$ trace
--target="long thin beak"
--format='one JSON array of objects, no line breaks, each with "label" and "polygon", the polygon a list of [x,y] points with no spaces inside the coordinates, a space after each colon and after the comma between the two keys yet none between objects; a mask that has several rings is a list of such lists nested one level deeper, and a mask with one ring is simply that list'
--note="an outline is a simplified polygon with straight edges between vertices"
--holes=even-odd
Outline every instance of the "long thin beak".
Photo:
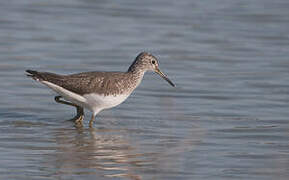
[{"label": "long thin beak", "polygon": [[165,74],[161,72],[159,68],[158,68],[154,71],[158,74],[172,86],[175,87],[175,84],[173,83],[172,82]]}]

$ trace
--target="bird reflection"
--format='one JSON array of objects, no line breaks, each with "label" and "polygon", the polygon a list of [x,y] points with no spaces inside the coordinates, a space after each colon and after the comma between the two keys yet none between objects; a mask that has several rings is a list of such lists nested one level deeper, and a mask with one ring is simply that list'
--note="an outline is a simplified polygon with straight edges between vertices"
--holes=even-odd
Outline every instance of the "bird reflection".
[{"label": "bird reflection", "polygon": [[58,170],[56,174],[59,175],[76,175],[87,174],[91,175],[109,177],[125,177],[129,179],[138,180],[142,178],[134,172],[134,167],[142,161],[137,160],[139,155],[135,153],[133,148],[125,136],[125,130],[101,129],[96,129],[92,128],[86,129],[79,127],[76,129],[58,129],[56,133],[55,140],[57,144],[57,151],[54,163],[55,166]]}]

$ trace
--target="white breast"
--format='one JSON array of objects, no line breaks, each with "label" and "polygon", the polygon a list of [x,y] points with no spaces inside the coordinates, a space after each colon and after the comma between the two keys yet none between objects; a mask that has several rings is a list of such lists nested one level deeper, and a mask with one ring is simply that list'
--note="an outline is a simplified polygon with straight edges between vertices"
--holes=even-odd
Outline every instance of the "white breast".
[{"label": "white breast", "polygon": [[88,105],[90,109],[91,108],[92,111],[97,111],[105,109],[111,108],[118,105],[124,101],[126,100],[129,95],[130,94],[118,95],[115,96],[111,95],[106,96],[97,94],[96,93],[92,93],[90,94],[86,94],[82,96],[86,99],[87,107]]}]

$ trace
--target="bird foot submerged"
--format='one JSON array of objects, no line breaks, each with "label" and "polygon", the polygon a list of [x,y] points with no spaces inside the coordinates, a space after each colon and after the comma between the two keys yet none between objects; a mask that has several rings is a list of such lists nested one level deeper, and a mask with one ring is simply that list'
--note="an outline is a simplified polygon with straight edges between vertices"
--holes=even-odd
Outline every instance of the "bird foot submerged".
[{"label": "bird foot submerged", "polygon": [[[61,101],[62,96],[55,96],[55,101],[58,103],[72,106],[76,107],[77,112],[76,116],[69,120],[69,121],[73,121],[74,122],[76,127],[82,127],[83,125],[84,113],[84,109],[81,107],[77,105],[70,102],[69,102],[62,100]],[[93,127],[93,122],[95,118],[95,116],[97,115],[93,114],[89,122],[89,127]]]},{"label": "bird foot submerged", "polygon": [[55,100],[57,103],[73,106],[75,107],[77,112],[76,116],[75,116],[71,119],[68,121],[73,121],[77,126],[82,125],[82,124],[84,117],[84,109],[81,107],[77,105],[70,102],[69,102],[62,100],[61,101],[62,96],[55,96]]}]

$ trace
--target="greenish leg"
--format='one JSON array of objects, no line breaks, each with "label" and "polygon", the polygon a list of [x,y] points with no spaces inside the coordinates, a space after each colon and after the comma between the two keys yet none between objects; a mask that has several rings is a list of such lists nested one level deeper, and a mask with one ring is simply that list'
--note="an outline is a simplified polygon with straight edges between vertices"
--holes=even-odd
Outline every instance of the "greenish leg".
[{"label": "greenish leg", "polygon": [[92,116],[90,121],[89,122],[89,127],[92,128],[93,126],[93,122],[95,118],[96,114],[94,113],[92,113]]},{"label": "greenish leg", "polygon": [[63,97],[61,96],[55,96],[55,101],[58,103],[68,105],[73,106],[75,107],[77,111],[77,115],[71,119],[70,120],[75,122],[76,125],[82,125],[82,122],[84,118],[84,112],[83,108],[77,105],[70,102],[64,101],[59,99]]}]

